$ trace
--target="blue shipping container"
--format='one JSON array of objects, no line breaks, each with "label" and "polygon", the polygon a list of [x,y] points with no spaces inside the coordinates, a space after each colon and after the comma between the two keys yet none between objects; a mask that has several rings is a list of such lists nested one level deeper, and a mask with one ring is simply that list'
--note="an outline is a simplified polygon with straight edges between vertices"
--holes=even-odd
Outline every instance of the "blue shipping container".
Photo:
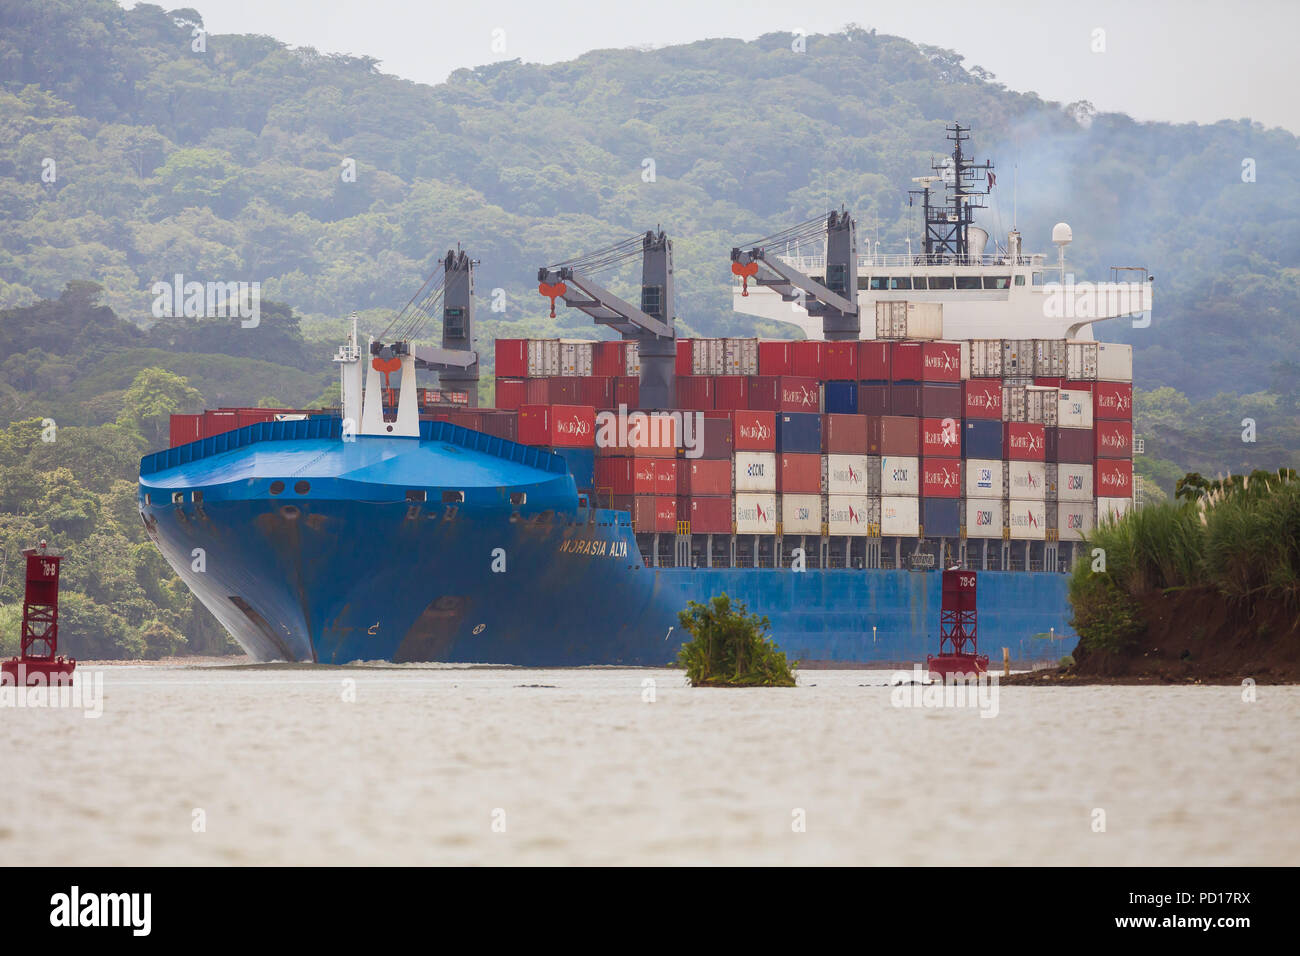
[{"label": "blue shipping container", "polygon": [[960,529],[961,500],[956,498],[923,498],[921,520],[925,536],[929,538],[948,537],[957,537]]},{"label": "blue shipping container", "polygon": [[1001,460],[1003,456],[1003,423],[999,420],[968,419],[963,426],[962,455],[968,459],[986,459]]},{"label": "blue shipping container", "polygon": [[850,381],[827,381],[825,385],[825,409],[827,413],[848,414],[858,414],[858,386],[856,382]]},{"label": "blue shipping container", "polygon": [[776,417],[776,444],[778,452],[795,453],[820,454],[821,448],[821,431],[822,419],[820,414],[810,413],[778,413]]},{"label": "blue shipping container", "polygon": [[573,477],[578,491],[587,491],[594,488],[594,470],[595,448],[565,447],[555,447],[548,450],[565,460],[570,473]]}]

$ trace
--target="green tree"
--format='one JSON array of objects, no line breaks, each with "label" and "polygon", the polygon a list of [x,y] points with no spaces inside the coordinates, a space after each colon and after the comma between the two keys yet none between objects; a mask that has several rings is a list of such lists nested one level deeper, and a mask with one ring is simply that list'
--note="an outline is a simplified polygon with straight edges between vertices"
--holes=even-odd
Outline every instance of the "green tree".
[{"label": "green tree", "polygon": [[118,426],[130,429],[141,436],[151,447],[166,445],[171,415],[196,412],[202,409],[202,396],[182,377],[160,368],[146,368],[139,372],[123,397],[123,408],[117,420]]}]

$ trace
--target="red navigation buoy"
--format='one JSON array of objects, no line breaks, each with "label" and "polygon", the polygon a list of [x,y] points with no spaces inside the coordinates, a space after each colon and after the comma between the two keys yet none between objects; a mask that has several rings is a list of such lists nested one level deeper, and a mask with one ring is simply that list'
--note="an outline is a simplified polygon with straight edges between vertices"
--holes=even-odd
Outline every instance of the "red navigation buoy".
[{"label": "red navigation buoy", "polygon": [[927,665],[930,672],[940,680],[945,680],[951,675],[979,675],[987,672],[989,659],[987,655],[979,655],[977,646],[976,571],[949,568],[942,573],[942,604],[940,618],[940,654],[927,656]]},{"label": "red navigation buoy", "polygon": [[26,558],[26,579],[20,651],[22,656],[0,663],[0,682],[22,686],[51,686],[72,684],[76,660],[57,656],[58,614],[58,585],[61,556],[49,553],[44,540],[38,548],[24,549],[22,553]]}]

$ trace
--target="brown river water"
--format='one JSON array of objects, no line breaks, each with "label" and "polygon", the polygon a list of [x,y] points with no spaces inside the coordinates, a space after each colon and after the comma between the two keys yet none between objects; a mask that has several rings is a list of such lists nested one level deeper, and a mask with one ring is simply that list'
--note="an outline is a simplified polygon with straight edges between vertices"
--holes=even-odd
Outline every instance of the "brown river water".
[{"label": "brown river water", "polygon": [[921,691],[889,687],[890,671],[804,671],[796,689],[691,689],[679,671],[605,668],[554,670],[411,666],[350,668],[121,666],[82,670],[86,688],[102,673],[102,697],[59,708],[0,702],[0,860],[9,865],[62,864],[1300,864],[1300,687],[1258,687],[1253,702],[1237,687],[1007,687],[966,707],[901,706]]}]

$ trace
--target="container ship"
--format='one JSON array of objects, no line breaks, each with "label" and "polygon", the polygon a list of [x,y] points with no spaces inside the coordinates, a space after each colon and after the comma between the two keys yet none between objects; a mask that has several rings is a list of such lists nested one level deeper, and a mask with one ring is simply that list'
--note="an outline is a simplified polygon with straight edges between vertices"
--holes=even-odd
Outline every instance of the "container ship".
[{"label": "container ship", "polygon": [[[725,593],[770,619],[772,637],[791,658],[805,662],[898,664],[920,660],[937,645],[941,568],[980,569],[979,635],[1021,660],[1058,658],[1073,646],[1065,575],[1096,522],[1124,513],[1134,503],[1131,347],[1096,341],[1092,323],[1150,310],[1152,278],[1140,267],[1112,270],[1111,282],[1075,284],[1066,270],[1067,224],[1053,228],[1058,261],[1023,252],[1016,228],[993,247],[973,216],[996,181],[992,165],[967,158],[967,127],[949,126],[950,154],[913,182],[925,229],[922,250],[885,256],[859,244],[856,220],[841,209],[731,250],[736,311],[801,327],[802,340],[680,339],[675,330],[672,242],[658,229],[539,270],[537,286],[551,308],[576,308],[617,335],[604,341],[495,339],[495,408],[479,408],[473,258],[456,248],[381,334],[363,339],[355,326],[336,354],[342,397],[337,409],[223,409],[173,417],[171,447],[142,458],[138,501],[148,534],[177,573],[253,659],[345,664],[356,660],[471,662],[533,666],[667,664],[682,643],[676,615],[690,602]],[[601,276],[639,259],[642,286],[636,305],[610,292]],[[417,345],[426,328],[441,324],[441,346]],[[417,386],[417,371],[438,381]]]}]

